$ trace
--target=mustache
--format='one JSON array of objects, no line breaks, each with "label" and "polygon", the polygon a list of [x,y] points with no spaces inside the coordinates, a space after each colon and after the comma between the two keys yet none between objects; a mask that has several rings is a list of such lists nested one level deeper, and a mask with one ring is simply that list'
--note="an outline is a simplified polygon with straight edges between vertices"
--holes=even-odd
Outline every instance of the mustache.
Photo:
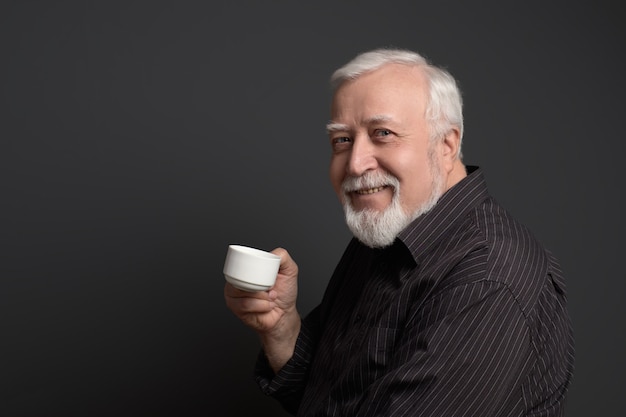
[{"label": "mustache", "polygon": [[392,186],[397,190],[399,187],[399,180],[391,174],[384,171],[368,171],[359,177],[351,176],[346,177],[342,183],[342,191],[346,194],[357,190],[373,188],[385,186]]}]

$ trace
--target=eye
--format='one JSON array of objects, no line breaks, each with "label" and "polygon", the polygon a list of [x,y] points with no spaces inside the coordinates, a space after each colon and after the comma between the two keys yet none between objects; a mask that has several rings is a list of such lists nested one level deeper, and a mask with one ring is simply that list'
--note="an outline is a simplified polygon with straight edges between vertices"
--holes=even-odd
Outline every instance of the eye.
[{"label": "eye", "polygon": [[379,137],[385,137],[391,135],[392,133],[390,130],[386,129],[376,129],[374,132],[374,136]]},{"label": "eye", "polygon": [[347,143],[351,142],[351,139],[348,137],[343,136],[345,137],[337,137],[332,139],[332,144],[334,145],[338,145]]}]

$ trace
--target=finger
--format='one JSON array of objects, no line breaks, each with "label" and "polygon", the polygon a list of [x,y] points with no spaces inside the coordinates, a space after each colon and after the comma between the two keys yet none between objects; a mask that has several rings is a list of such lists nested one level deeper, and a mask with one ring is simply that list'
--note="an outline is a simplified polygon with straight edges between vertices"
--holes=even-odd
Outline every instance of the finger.
[{"label": "finger", "polygon": [[226,301],[228,308],[237,316],[241,318],[252,315],[261,315],[269,313],[276,308],[276,303],[272,301],[249,298],[228,298]]},{"label": "finger", "polygon": [[290,255],[287,250],[279,246],[270,252],[278,255],[281,259],[279,270],[279,274],[291,275],[295,275],[298,273],[298,269],[297,265]]},{"label": "finger", "polygon": [[280,257],[281,259],[281,268],[287,263],[291,260],[291,258],[287,250],[281,247],[278,247],[274,249],[270,252]]},{"label": "finger", "polygon": [[245,291],[238,288],[227,282],[226,281],[224,288],[224,293],[226,297],[237,298],[252,298],[269,299],[268,291],[256,291],[258,292]]},{"label": "finger", "polygon": [[225,288],[225,300],[228,307],[237,314],[244,313],[265,313],[272,310],[276,305],[267,292],[248,292],[240,290],[236,288]]}]

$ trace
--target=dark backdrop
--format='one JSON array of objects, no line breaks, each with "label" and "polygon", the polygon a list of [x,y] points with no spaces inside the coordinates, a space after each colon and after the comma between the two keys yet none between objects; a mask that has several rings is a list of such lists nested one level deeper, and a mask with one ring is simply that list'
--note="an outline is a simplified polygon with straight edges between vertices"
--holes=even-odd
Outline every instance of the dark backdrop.
[{"label": "dark backdrop", "polygon": [[466,102],[465,162],[483,166],[493,194],[534,231],[561,260],[568,277],[570,306],[577,339],[576,371],[568,408],[568,417],[624,416],[625,353],[623,242],[625,229],[623,195],[624,115],[624,15],[607,1],[543,2],[386,1],[307,2],[25,1],[3,1],[0,6],[0,261],[0,416],[283,416],[279,407],[260,393],[250,376],[259,341],[224,307],[222,265],[228,243],[242,243],[266,249],[284,245],[301,266],[299,307],[304,314],[317,303],[349,237],[327,178],[329,148],[324,130],[328,115],[330,72],[358,52],[383,45],[413,48],[450,70],[460,82]]}]

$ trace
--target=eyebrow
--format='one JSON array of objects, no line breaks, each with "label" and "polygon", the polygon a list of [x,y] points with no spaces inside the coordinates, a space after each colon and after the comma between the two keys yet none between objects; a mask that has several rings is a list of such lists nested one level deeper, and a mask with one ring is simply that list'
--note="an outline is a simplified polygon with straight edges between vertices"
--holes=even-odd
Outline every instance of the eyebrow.
[{"label": "eyebrow", "polygon": [[326,125],[326,129],[327,133],[329,133],[341,131],[347,131],[349,130],[349,126],[345,124],[339,123],[331,122]]},{"label": "eyebrow", "polygon": [[[337,132],[338,131],[349,131],[351,126],[341,123],[331,122],[326,125],[326,129],[327,133]],[[364,120],[364,124],[367,125],[379,123],[392,121],[392,117],[385,115],[375,115]]]}]

